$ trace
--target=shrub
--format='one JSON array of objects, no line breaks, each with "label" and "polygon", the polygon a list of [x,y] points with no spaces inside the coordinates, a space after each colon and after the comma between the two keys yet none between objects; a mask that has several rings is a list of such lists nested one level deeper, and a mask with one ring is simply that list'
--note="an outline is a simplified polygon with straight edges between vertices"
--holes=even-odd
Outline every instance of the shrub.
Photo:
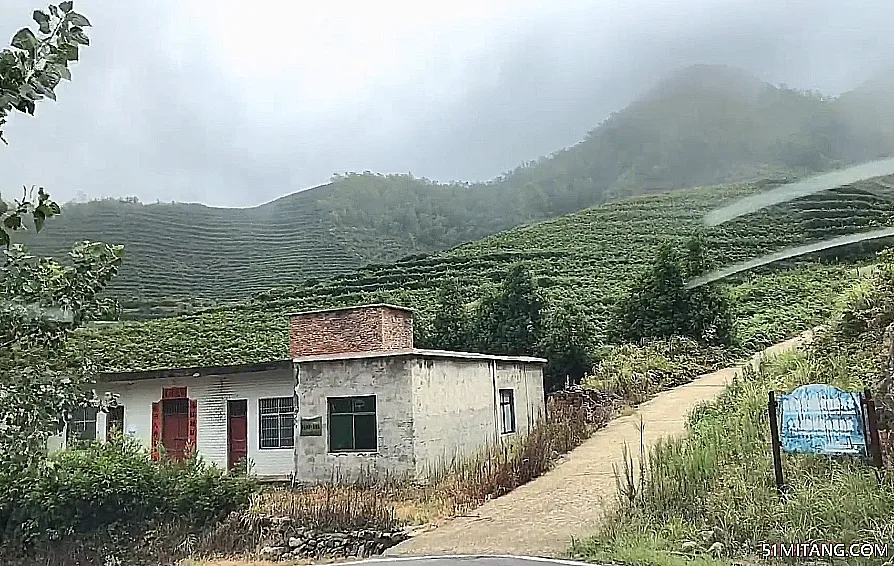
[{"label": "shrub", "polygon": [[583,380],[582,385],[587,389],[601,391],[620,398],[632,404],[638,404],[656,392],[688,382],[696,376],[727,366],[732,360],[732,355],[719,348],[707,348],[688,338],[675,337],[665,340],[658,340],[636,344],[626,344],[612,347],[605,352],[602,358],[594,367],[592,373]]},{"label": "shrub", "polygon": [[128,556],[136,552],[145,533],[164,531],[180,537],[206,529],[236,509],[246,506],[256,487],[252,480],[242,475],[225,473],[217,468],[207,466],[195,458],[179,463],[169,461],[153,462],[146,450],[130,439],[122,438],[109,444],[91,443],[61,452],[27,469],[0,471],[0,541],[4,554],[43,557],[53,548],[66,545],[82,547],[80,552]]},{"label": "shrub", "polygon": [[385,485],[374,485],[330,483],[290,489],[276,490],[261,494],[253,498],[249,511],[251,515],[264,516],[287,517],[298,521],[301,525],[329,532],[340,532],[363,529],[390,531],[396,529],[400,525]]},{"label": "shrub", "polygon": [[546,417],[536,424],[529,432],[510,443],[489,447],[473,457],[456,463],[447,469],[443,476],[435,484],[435,489],[447,493],[452,503],[454,512],[463,512],[491,499],[505,494],[544,474],[554,465],[558,458],[580,445],[596,429],[606,424],[615,413],[617,408],[611,399],[605,398],[597,411],[589,403],[568,403],[566,399],[550,398],[547,407]]}]

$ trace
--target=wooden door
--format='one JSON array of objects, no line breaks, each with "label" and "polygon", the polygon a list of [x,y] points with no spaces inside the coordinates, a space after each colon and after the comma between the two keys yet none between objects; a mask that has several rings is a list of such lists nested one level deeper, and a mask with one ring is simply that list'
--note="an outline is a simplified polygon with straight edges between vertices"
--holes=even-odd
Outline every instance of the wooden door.
[{"label": "wooden door", "polygon": [[163,407],[162,432],[162,444],[168,457],[175,460],[182,460],[185,455],[189,437],[189,399],[166,399],[162,401]]},{"label": "wooden door", "polygon": [[243,461],[247,458],[247,400],[234,400],[228,402],[227,406],[228,428],[228,469],[232,470]]}]

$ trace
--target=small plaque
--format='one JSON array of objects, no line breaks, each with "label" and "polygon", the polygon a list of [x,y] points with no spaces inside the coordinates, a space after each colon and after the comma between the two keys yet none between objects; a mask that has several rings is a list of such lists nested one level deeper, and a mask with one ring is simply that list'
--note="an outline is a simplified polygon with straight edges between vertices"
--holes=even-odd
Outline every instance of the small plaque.
[{"label": "small plaque", "polygon": [[303,417],[300,421],[300,436],[322,436],[322,416],[317,416],[315,417]]}]

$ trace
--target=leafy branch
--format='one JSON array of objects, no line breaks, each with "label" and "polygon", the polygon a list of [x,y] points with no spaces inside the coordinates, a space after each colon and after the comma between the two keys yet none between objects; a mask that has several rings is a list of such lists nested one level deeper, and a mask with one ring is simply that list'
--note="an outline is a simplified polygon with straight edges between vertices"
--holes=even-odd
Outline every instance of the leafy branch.
[{"label": "leafy branch", "polygon": [[[26,26],[14,34],[9,47],[0,51],[0,142],[8,143],[3,135],[3,127],[13,109],[29,115],[34,115],[37,101],[47,98],[56,100],[55,88],[63,80],[72,80],[68,64],[79,59],[79,47],[89,45],[89,39],[84,29],[91,25],[87,18],[74,10],[73,1],[64,1],[58,5],[50,5],[46,11],[36,9],[31,16],[37,24],[36,32]],[[59,207],[41,187],[35,200],[33,190],[26,189],[22,199],[14,201],[11,206],[0,198],[0,248],[8,248],[11,242],[11,233],[25,228],[23,220],[30,215],[33,219],[35,231],[40,231],[46,219],[60,213]]]},{"label": "leafy branch", "polygon": [[56,100],[54,89],[63,80],[71,80],[71,73],[68,67],[70,62],[79,60],[79,45],[90,45],[85,29],[91,25],[87,18],[73,10],[73,2],[65,1],[56,6],[51,4],[47,11],[35,10],[31,16],[38,25],[37,34],[26,26],[14,34],[10,47],[0,51],[0,140],[6,143],[2,130],[12,109],[31,115],[35,112],[36,102],[45,98]]},{"label": "leafy branch", "polygon": [[[65,338],[92,317],[114,305],[100,295],[118,271],[123,259],[123,247],[87,242],[77,244],[70,253],[70,265],[63,265],[55,260],[28,255],[21,244],[11,244],[12,232],[26,229],[25,220],[31,217],[35,231],[41,231],[47,219],[61,213],[60,207],[41,186],[37,191],[25,188],[22,198],[9,203],[0,198],[0,470],[9,471],[16,465],[30,466],[44,456],[47,437],[61,430],[73,409],[86,403],[96,406],[101,402],[90,388],[95,370],[90,361],[63,353]],[[2,128],[13,109],[33,116],[37,100],[57,98],[53,90],[63,79],[70,80],[69,62],[78,60],[79,46],[90,44],[84,29],[91,25],[87,18],[73,10],[73,2],[66,1],[45,11],[35,10],[32,16],[38,27],[36,32],[24,27],[13,36],[10,47],[0,51],[0,138],[4,143]]]}]

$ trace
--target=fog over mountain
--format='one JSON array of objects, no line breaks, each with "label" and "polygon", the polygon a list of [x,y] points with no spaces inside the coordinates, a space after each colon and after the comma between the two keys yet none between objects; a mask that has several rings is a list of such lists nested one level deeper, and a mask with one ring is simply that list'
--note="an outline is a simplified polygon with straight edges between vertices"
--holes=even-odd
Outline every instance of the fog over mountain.
[{"label": "fog over mountain", "polygon": [[[62,202],[81,192],[92,197],[135,195],[144,201],[196,201],[219,206],[251,206],[326,181],[336,171],[408,172],[438,180],[483,180],[577,141],[609,115],[639,97],[665,75],[693,63],[729,64],[770,82],[837,95],[879,75],[894,62],[893,5],[888,1],[681,0],[677,2],[639,0],[623,3],[504,1],[429,3],[386,1],[310,5],[282,0],[250,3],[159,0],[123,2],[76,0],[76,9],[92,19],[91,42],[73,71],[73,81],[58,88],[59,102],[40,104],[35,117],[13,116],[5,132],[11,146],[0,149],[0,181],[4,196],[24,184],[44,185]],[[3,1],[0,35],[8,40],[40,4],[32,0]]]}]

